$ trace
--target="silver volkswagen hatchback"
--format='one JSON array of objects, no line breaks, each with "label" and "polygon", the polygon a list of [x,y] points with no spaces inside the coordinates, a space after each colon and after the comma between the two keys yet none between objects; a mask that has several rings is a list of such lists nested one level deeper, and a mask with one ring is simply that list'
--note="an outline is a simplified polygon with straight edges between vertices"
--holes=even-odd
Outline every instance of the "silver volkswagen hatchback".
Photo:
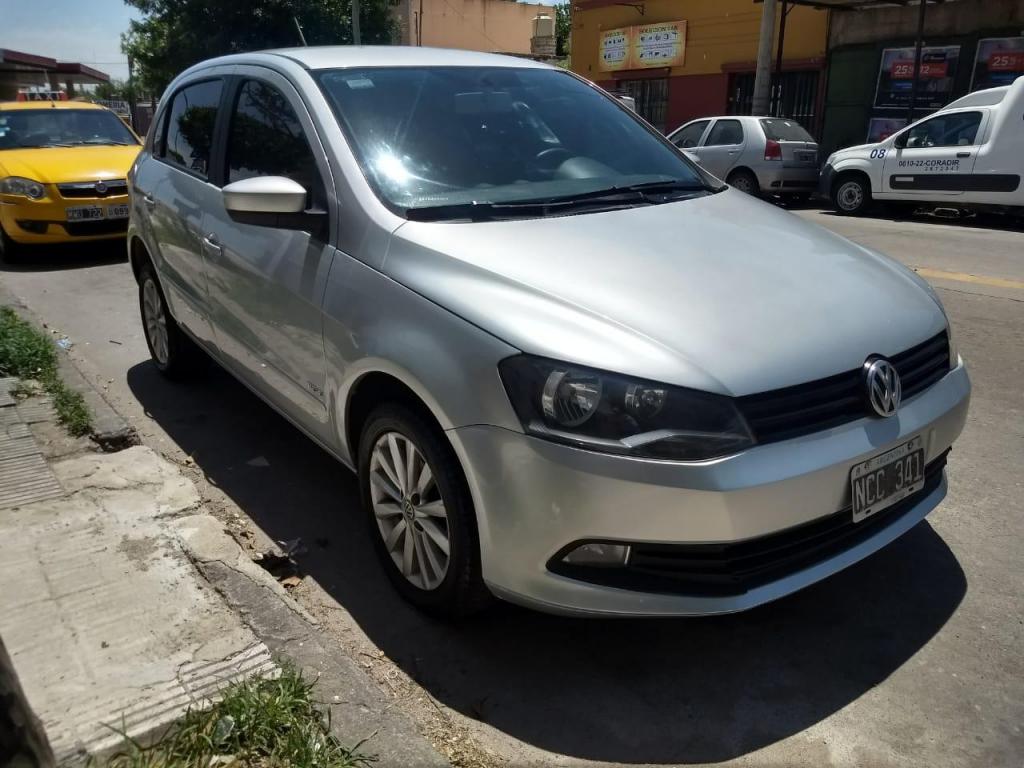
[{"label": "silver volkswagen hatchback", "polygon": [[424,610],[455,616],[477,610],[495,596],[549,611],[598,615],[685,615],[738,611],[781,597],[863,559],[919,523],[946,495],[945,460],[965,421],[971,387],[942,306],[929,286],[900,264],[719,183],[608,94],[570,73],[528,60],[462,51],[350,47],[283,50],[226,57],[195,65],[172,82],[132,174],[129,247],[146,335],[156,368],[173,379],[190,373],[198,358],[212,357],[358,476],[370,538],[397,589]]}]

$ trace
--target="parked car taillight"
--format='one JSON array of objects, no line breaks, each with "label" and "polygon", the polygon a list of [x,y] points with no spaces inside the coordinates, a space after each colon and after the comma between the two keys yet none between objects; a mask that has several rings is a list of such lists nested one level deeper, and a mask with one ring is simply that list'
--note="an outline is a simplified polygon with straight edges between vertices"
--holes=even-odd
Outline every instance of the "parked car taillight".
[{"label": "parked car taillight", "polygon": [[765,161],[774,160],[782,160],[782,148],[778,141],[767,139],[766,144],[764,158]]}]

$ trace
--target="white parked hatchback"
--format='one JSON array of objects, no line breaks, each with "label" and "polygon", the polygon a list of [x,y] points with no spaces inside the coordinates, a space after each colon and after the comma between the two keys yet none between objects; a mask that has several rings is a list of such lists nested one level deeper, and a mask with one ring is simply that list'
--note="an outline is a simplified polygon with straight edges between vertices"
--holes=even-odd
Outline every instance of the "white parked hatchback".
[{"label": "white parked hatchback", "polygon": [[965,420],[971,387],[942,306],[927,284],[900,264],[719,183],[608,94],[571,73],[533,61],[464,51],[347,47],[286,50],[230,56],[196,65],[171,83],[130,179],[131,215],[128,241],[147,341],[156,367],[170,378],[185,376],[202,353],[211,356],[358,476],[369,535],[395,587],[420,608],[453,616],[478,609],[493,595],[546,610],[585,614],[683,615],[737,611],[786,595],[868,556],[920,522],[946,495],[945,459]]}]

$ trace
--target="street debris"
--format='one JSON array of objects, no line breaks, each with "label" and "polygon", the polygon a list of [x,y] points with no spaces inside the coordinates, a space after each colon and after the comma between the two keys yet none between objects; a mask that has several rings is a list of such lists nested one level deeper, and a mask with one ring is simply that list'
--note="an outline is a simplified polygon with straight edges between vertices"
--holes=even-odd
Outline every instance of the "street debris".
[{"label": "street debris", "polygon": [[299,585],[304,578],[294,557],[306,553],[307,550],[300,537],[289,541],[283,541],[260,552],[255,552],[251,559],[271,574],[286,588],[293,588]]}]

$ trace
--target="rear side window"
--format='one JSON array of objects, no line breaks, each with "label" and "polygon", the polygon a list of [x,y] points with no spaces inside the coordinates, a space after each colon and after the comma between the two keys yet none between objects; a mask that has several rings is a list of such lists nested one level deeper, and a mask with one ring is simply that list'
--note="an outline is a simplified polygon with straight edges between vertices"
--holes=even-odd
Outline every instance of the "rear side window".
[{"label": "rear side window", "polygon": [[922,148],[975,145],[983,113],[974,111],[937,116],[920,123],[909,130],[905,144],[906,148]]},{"label": "rear side window", "polygon": [[672,143],[681,148],[689,148],[696,147],[710,120],[703,120],[691,124],[683,128],[673,135],[671,139]]},{"label": "rear side window", "polygon": [[796,121],[782,118],[767,118],[759,121],[767,139],[778,141],[791,141],[814,142],[814,138]]},{"label": "rear side window", "polygon": [[166,160],[204,178],[208,175],[214,128],[222,89],[222,80],[209,80],[185,87],[176,93],[171,104],[166,132],[166,143],[162,157]]},{"label": "rear side window", "polygon": [[733,145],[742,144],[744,140],[743,130],[741,124],[738,120],[718,120],[713,127],[704,146]]},{"label": "rear side window", "polygon": [[318,177],[313,155],[298,117],[286,97],[275,87],[257,80],[248,80],[241,86],[231,120],[230,135],[227,149],[228,183],[259,176],[283,176],[293,180],[312,192]]}]

